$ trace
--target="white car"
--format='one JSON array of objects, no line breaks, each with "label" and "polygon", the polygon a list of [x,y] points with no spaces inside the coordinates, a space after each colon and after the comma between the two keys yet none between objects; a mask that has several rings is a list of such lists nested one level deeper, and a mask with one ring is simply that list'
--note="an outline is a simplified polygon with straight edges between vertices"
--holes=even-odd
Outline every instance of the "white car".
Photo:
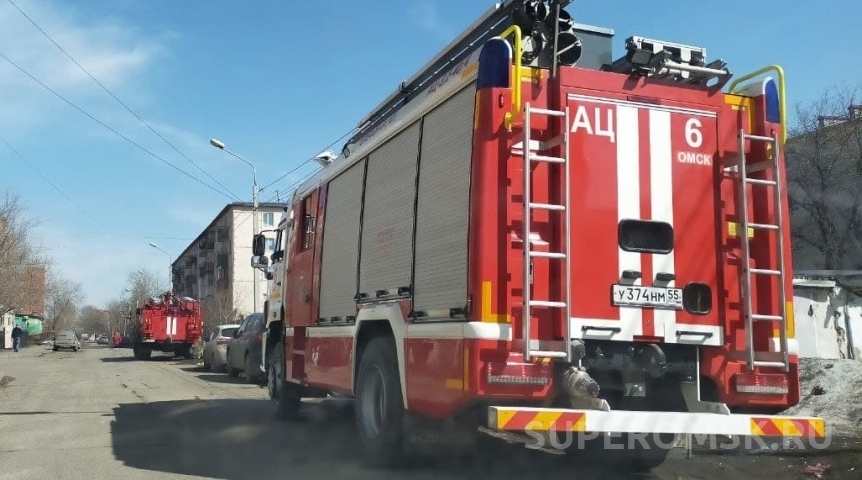
[{"label": "white car", "polygon": [[217,331],[213,333],[204,346],[202,357],[204,364],[204,369],[215,371],[224,371],[226,364],[226,357],[227,345],[240,325],[238,324],[229,324],[219,326]]}]

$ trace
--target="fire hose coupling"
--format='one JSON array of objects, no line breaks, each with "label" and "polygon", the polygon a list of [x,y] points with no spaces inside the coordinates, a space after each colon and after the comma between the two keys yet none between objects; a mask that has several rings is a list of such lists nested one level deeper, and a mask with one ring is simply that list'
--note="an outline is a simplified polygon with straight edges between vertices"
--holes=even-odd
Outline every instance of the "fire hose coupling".
[{"label": "fire hose coupling", "polygon": [[610,411],[610,407],[607,401],[598,397],[600,392],[600,387],[598,383],[590,377],[585,368],[572,366],[562,373],[561,384],[563,390],[567,393],[572,408],[579,409],[586,409],[606,411]]},{"label": "fire hose coupling", "polygon": [[597,398],[600,392],[600,385],[593,379],[589,375],[583,367],[571,367],[562,374],[562,381],[563,387],[570,397],[593,398]]}]

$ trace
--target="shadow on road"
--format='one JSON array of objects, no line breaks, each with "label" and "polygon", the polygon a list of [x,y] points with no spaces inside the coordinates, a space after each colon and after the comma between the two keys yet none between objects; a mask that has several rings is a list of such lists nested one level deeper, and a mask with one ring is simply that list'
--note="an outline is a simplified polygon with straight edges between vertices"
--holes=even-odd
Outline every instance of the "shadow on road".
[{"label": "shadow on road", "polygon": [[106,363],[132,362],[140,361],[131,356],[118,356],[116,357],[101,357],[99,361]]},{"label": "shadow on road", "polygon": [[213,374],[203,374],[197,375],[197,379],[198,378],[205,381],[216,383],[233,384],[241,384],[246,383],[244,378],[236,377],[231,377],[225,374]]},{"label": "shadow on road", "polygon": [[[356,440],[350,402],[326,401],[316,405],[306,405],[305,420],[294,424],[274,421],[272,405],[259,400],[225,399],[176,401],[121,405],[115,409],[115,420],[112,425],[112,443],[115,457],[127,466],[150,471],[237,480],[299,478],[303,479],[346,478],[353,480],[405,479],[405,474],[412,479],[483,479],[508,480],[556,476],[570,478],[576,465],[560,456],[531,450],[496,439],[487,439],[493,450],[460,461],[444,456],[416,459],[404,469],[383,471],[364,467],[362,450]],[[586,478],[597,479],[633,478],[601,471],[591,471]],[[582,475],[586,469],[576,468]]]}]

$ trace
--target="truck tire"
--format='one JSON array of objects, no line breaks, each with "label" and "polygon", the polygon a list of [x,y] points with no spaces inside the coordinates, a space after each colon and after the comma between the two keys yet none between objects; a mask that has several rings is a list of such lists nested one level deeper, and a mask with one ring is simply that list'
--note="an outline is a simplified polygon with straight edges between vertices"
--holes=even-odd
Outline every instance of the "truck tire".
[{"label": "truck tire", "polygon": [[355,410],[356,425],[361,444],[365,450],[366,457],[373,467],[396,467],[404,457],[403,443],[404,435],[404,411],[395,342],[391,337],[377,337],[372,339],[364,349],[357,374]]},{"label": "truck tire", "polygon": [[135,358],[139,360],[148,360],[151,356],[152,351],[151,349],[138,344],[133,347],[133,353]]},{"label": "truck tire", "polygon": [[267,375],[267,388],[270,399],[276,403],[276,416],[279,420],[286,421],[294,421],[299,419],[299,414],[301,405],[302,387],[284,379],[283,371],[284,367],[283,358],[284,344],[280,342],[273,347],[272,353],[268,356]]}]

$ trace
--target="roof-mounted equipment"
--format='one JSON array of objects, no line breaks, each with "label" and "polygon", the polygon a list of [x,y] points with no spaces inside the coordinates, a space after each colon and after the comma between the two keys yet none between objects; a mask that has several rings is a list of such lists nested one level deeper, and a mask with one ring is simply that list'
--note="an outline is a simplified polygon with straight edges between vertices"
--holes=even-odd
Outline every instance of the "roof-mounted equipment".
[{"label": "roof-mounted equipment", "polygon": [[626,40],[627,54],[606,68],[610,71],[650,77],[654,79],[720,88],[724,86],[732,76],[725,61],[718,59],[706,64],[706,48],[650,39],[638,36],[633,36]]}]

